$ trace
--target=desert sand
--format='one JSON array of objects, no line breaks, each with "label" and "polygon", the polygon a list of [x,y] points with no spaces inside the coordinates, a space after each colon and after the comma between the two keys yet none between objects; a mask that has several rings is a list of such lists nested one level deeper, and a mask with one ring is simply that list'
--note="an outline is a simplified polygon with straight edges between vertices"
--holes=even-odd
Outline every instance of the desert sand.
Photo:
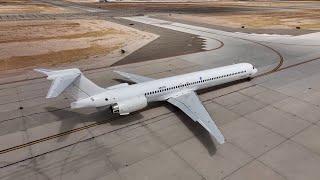
[{"label": "desert sand", "polygon": [[0,14],[17,14],[36,13],[40,13],[53,14],[69,12],[74,12],[71,10],[56,6],[51,6],[51,5],[39,2],[35,2],[30,0],[0,0]]},{"label": "desert sand", "polygon": [[51,67],[67,63],[71,63],[86,59],[86,63],[90,63],[87,59],[91,57],[97,57],[103,55],[107,62],[108,54],[119,53],[121,48],[128,47],[132,49],[141,47],[141,42],[152,40],[156,37],[149,33],[140,31],[124,26],[102,20],[43,20],[41,21],[20,21],[2,22],[0,25],[0,71],[5,71],[24,68],[29,69],[35,66],[40,66]]},{"label": "desert sand", "polygon": [[175,18],[185,20],[216,25],[237,28],[244,26],[245,28],[260,29],[294,29],[298,27],[302,29],[313,30],[320,30],[320,10],[297,10],[292,12],[267,12],[255,13],[253,16],[251,13],[233,14],[174,14],[170,15]]}]

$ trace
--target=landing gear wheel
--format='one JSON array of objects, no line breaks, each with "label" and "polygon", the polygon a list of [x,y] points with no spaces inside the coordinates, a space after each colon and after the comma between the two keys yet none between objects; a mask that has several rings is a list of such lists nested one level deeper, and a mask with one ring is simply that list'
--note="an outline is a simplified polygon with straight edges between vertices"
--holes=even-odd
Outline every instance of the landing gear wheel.
[{"label": "landing gear wheel", "polygon": [[247,80],[247,81],[251,81],[252,79],[252,77],[248,77]]}]

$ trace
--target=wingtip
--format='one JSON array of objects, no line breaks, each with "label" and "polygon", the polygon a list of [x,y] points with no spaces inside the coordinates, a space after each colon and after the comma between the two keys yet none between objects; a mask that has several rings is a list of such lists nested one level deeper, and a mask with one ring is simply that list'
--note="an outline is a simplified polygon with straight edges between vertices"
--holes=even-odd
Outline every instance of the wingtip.
[{"label": "wingtip", "polygon": [[223,135],[221,133],[219,137],[217,137],[218,144],[219,143],[220,144],[224,144],[225,143],[225,139]]},{"label": "wingtip", "polygon": [[224,144],[225,143],[225,139],[221,139],[223,140],[218,140],[219,145],[220,144]]},{"label": "wingtip", "polygon": [[127,77],[128,75],[128,73],[120,71],[115,70],[112,72],[114,72],[122,76]]},{"label": "wingtip", "polygon": [[48,75],[51,71],[52,73],[52,70],[40,68],[35,68],[37,69],[33,69],[34,71],[44,74]]},{"label": "wingtip", "polygon": [[215,139],[216,142],[220,144],[224,144],[225,142],[225,138],[223,136],[219,137],[215,136],[216,135],[211,135],[213,139]]},{"label": "wingtip", "polygon": [[119,70],[114,70],[112,71],[118,74],[123,74],[125,72],[117,71]]}]

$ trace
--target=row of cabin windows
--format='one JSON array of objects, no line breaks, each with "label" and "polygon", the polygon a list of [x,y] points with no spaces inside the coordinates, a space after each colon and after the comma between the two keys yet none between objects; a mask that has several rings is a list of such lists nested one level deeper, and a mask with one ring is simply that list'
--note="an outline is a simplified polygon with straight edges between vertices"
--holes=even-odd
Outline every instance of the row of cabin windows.
[{"label": "row of cabin windows", "polygon": [[182,87],[185,87],[191,85],[197,84],[203,82],[205,82],[211,80],[220,79],[222,78],[231,76],[239,74],[244,73],[247,71],[245,70],[243,71],[241,71],[225,75],[219,76],[212,78],[211,78],[204,80],[194,82],[190,83],[182,84],[184,85],[175,86],[163,89],[150,92],[145,93],[145,95],[149,95],[158,93],[174,89]]}]

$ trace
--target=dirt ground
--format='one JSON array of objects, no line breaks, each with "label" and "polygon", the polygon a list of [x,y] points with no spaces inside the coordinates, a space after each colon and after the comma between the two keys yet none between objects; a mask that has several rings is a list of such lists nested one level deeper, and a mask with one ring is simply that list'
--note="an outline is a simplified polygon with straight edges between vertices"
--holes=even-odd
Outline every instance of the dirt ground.
[{"label": "dirt ground", "polygon": [[65,0],[67,1],[79,3],[88,3],[99,2],[99,0]]},{"label": "dirt ground", "polygon": [[117,1],[106,3],[100,3],[96,1],[92,0],[69,0],[67,1],[80,2],[85,2],[92,3],[98,6],[100,5],[102,7],[117,8],[121,7],[122,8],[127,7],[125,8],[148,9],[148,10],[155,9],[167,9],[176,8],[181,10],[189,8],[205,7],[209,8],[216,7],[248,7],[275,8],[282,7],[287,8],[285,7],[296,8],[302,8],[314,5],[319,3],[319,1],[267,1],[269,0],[258,1],[254,0],[250,1],[234,1],[230,0],[226,1],[222,0],[125,0]]},{"label": "dirt ground", "polygon": [[[149,5],[154,4],[152,5],[156,6],[160,4],[166,3],[174,4],[176,5],[181,4],[192,4],[196,5],[205,4],[208,6],[234,6],[265,7],[299,7],[303,6],[307,3],[313,3],[318,1],[306,0],[279,1],[261,0],[242,1],[236,0],[119,0],[115,0],[114,3],[123,3],[121,4],[130,3],[143,3]],[[69,0],[67,1],[80,2],[98,2],[98,0]]]},{"label": "dirt ground", "polygon": [[174,0],[176,1],[170,1],[166,3],[162,2],[147,2],[137,1],[134,4],[133,1],[117,3],[95,3],[96,6],[108,9],[125,9],[133,11],[142,11],[146,13],[150,12],[163,13],[169,13],[173,17],[179,19],[223,26],[239,28],[243,26],[247,28],[258,29],[294,29],[298,27],[309,30],[320,30],[320,1],[252,1],[192,1],[185,2]]},{"label": "dirt ground", "polygon": [[81,60],[86,59],[92,56],[107,55],[113,52],[120,52],[120,48],[136,43],[139,40],[143,41],[145,39],[151,38],[151,35],[137,30],[113,23],[102,20],[58,20],[54,21],[50,20],[45,20],[41,21],[28,21],[2,22],[0,25],[0,71],[5,71],[14,69],[38,67],[42,66],[47,67],[75,62]]},{"label": "dirt ground", "polygon": [[242,27],[254,29],[294,29],[299,28],[307,30],[320,30],[320,10],[310,10],[306,11],[302,10],[298,10],[294,12],[273,12],[263,13],[263,12],[252,15],[251,13],[247,14],[227,14],[222,15],[210,14],[175,14],[171,15],[171,17],[184,20],[193,21],[197,22],[229,27],[238,28]]},{"label": "dirt ground", "polygon": [[35,13],[46,13],[51,14],[68,12],[72,12],[71,10],[62,8],[63,7],[52,6],[48,4],[36,2],[34,2],[31,0],[0,0],[0,14],[8,14]]}]

